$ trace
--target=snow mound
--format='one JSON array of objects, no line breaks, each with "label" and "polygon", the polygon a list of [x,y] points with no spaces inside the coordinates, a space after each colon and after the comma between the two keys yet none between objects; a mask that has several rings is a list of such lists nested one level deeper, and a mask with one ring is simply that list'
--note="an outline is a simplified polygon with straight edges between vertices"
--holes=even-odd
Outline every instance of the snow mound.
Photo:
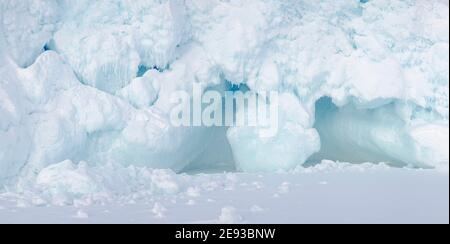
[{"label": "snow mound", "polygon": [[90,205],[96,203],[107,203],[115,201],[129,204],[142,199],[147,200],[155,196],[174,195],[181,192],[184,188],[182,184],[184,177],[178,177],[173,171],[167,170],[155,170],[146,168],[132,167],[127,167],[108,165],[96,167],[90,167],[84,161],[76,164],[69,160],[51,165],[40,171],[35,180],[25,179],[21,179],[12,192],[13,197],[21,199],[29,205],[37,205],[32,199],[41,198],[39,205],[45,204],[52,205]]}]

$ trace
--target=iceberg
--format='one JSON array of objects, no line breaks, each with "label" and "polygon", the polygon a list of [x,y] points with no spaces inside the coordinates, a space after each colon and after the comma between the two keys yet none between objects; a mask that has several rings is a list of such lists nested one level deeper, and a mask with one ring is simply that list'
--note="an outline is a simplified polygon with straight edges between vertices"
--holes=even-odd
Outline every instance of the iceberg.
[{"label": "iceberg", "polygon": [[[58,181],[77,192],[95,189],[95,180],[82,172],[84,165],[96,167],[105,165],[138,166],[182,172],[223,166],[245,172],[272,172],[317,163],[325,159],[355,163],[384,162],[397,167],[448,168],[449,114],[449,1],[393,0],[357,0],[287,1],[265,0],[231,1],[157,0],[128,1],[112,0],[91,1],[57,0],[51,1],[31,0],[23,1],[1,0],[0,6],[0,181],[4,184],[22,179],[33,179],[56,190],[60,189]],[[266,91],[277,91],[280,95],[278,106],[278,132],[269,138],[260,136],[260,128],[249,126],[208,127],[177,127],[170,123],[171,95],[178,91],[191,92],[195,84],[201,84],[205,91],[214,90],[221,92],[244,89],[257,97]],[[81,178],[83,185],[75,186],[63,176]],[[250,110],[245,106],[236,106],[236,112]]]}]

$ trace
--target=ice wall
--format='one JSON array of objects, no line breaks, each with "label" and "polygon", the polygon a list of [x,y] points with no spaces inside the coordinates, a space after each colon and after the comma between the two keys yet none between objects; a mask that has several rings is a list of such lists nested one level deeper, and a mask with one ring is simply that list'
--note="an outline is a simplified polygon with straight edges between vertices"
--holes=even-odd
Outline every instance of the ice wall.
[{"label": "ice wall", "polygon": [[[68,160],[96,165],[101,164],[141,165],[158,168],[169,168],[179,171],[206,159],[201,155],[207,155],[214,142],[214,128],[175,128],[169,123],[170,95],[177,90],[191,91],[195,82],[210,88],[228,82],[245,85],[255,94],[268,89],[280,92],[280,132],[272,138],[261,138],[256,127],[234,127],[227,130],[227,138],[235,167],[244,171],[272,171],[300,166],[314,154],[326,157],[336,157],[332,144],[348,144],[347,151],[358,150],[363,154],[357,161],[375,161],[387,159],[418,167],[448,167],[448,159],[449,9],[447,1],[403,0],[322,0],[279,1],[273,0],[224,1],[164,0],[114,1],[34,0],[20,1],[2,0],[0,30],[0,175],[2,181],[20,176],[33,176],[50,165]],[[317,100],[327,96],[335,108],[334,113],[316,112]]]}]

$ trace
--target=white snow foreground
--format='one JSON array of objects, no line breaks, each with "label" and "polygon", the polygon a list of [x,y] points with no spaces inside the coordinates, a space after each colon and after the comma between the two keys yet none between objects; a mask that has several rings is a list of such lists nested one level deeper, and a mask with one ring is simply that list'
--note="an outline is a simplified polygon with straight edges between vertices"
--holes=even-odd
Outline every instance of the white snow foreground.
[{"label": "white snow foreground", "polygon": [[[164,169],[180,172],[203,168],[207,164],[214,164],[211,154],[231,158],[232,167],[244,172],[269,172],[294,169],[306,163],[316,163],[328,159],[355,163],[384,161],[396,166],[448,169],[449,161],[449,10],[448,1],[401,0],[358,0],[290,1],[264,0],[228,1],[166,0],[118,1],[56,0],[1,0],[0,8],[0,182],[23,193],[51,197],[47,199],[35,198],[37,203],[73,203],[77,199],[95,193],[89,201],[123,192],[129,198],[138,187],[137,194],[178,191],[177,186],[165,178],[184,179]],[[173,127],[169,122],[170,94],[178,90],[191,91],[194,83],[200,83],[209,88],[230,85],[244,85],[257,95],[259,91],[274,90],[280,93],[280,117],[278,134],[271,138],[260,138],[256,127],[231,127],[221,134],[221,129],[201,127]],[[164,208],[155,206],[158,215],[164,215]],[[218,133],[226,139],[216,143]],[[226,209],[223,214],[231,216],[233,211]]]},{"label": "white snow foreground", "polygon": [[36,184],[22,187],[23,192],[11,191],[0,194],[0,223],[193,223],[197,224],[218,223],[228,224],[251,223],[448,223],[449,186],[448,173],[431,170],[397,169],[383,164],[377,165],[369,163],[359,165],[326,161],[316,166],[305,169],[301,167],[293,171],[263,174],[230,173],[222,174],[200,174],[196,175],[176,174],[169,170],[155,170],[131,166],[127,168],[110,166],[105,166],[90,168],[85,164],[76,165],[68,161],[47,168],[40,173]]}]

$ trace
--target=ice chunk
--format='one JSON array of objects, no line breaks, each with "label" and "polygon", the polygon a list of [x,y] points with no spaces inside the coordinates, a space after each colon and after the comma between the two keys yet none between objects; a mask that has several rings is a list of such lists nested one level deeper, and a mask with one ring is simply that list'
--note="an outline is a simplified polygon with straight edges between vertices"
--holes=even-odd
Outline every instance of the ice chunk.
[{"label": "ice chunk", "polygon": [[165,217],[165,212],[167,212],[167,210],[163,205],[159,203],[155,203],[152,209],[153,210],[151,210],[154,215],[154,217],[160,219]]},{"label": "ice chunk", "polygon": [[74,217],[75,218],[81,219],[85,219],[89,218],[89,216],[86,212],[81,209],[79,209]]},{"label": "ice chunk", "polygon": [[75,195],[81,195],[98,192],[100,190],[98,185],[94,178],[88,172],[85,164],[75,165],[69,160],[52,165],[42,170],[37,177],[36,182],[38,186],[44,189],[50,193],[54,195],[70,193]]},{"label": "ice chunk", "polygon": [[256,172],[263,171],[268,172],[280,170],[287,170],[303,164],[311,155],[320,149],[320,141],[319,136],[316,130],[312,128],[312,124],[305,110],[295,97],[289,93],[285,93],[280,95],[278,129],[276,134],[267,137],[261,136],[261,127],[255,127],[239,126],[233,127],[228,130],[228,136],[236,163],[237,169],[247,172]]},{"label": "ice chunk", "polygon": [[137,108],[147,108],[151,106],[157,100],[158,96],[158,89],[153,83],[152,79],[146,76],[140,77],[135,79],[127,86],[119,91],[118,90],[118,95],[123,98],[127,100],[130,104]]},{"label": "ice chunk", "polygon": [[449,127],[443,124],[425,124],[416,126],[411,130],[411,135],[416,144],[418,148],[418,157],[420,161],[424,162],[428,165],[433,166],[439,168],[448,169],[449,155]]},{"label": "ice chunk", "polygon": [[243,218],[239,215],[234,207],[228,206],[229,207],[224,207],[221,209],[221,213],[217,221],[220,224],[234,224],[242,222]]}]

